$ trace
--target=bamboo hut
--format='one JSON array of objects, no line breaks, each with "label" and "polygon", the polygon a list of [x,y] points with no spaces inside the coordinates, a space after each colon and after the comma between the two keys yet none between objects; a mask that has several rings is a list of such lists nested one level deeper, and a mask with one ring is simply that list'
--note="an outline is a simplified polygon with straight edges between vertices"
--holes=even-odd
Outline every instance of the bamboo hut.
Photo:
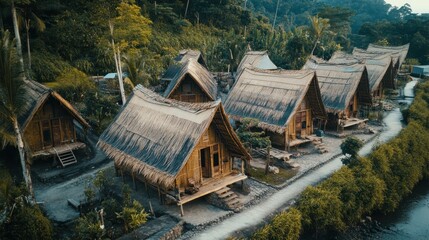
[{"label": "bamboo hut", "polygon": [[[51,156],[58,157],[58,155],[76,149],[85,147],[84,143],[79,141],[76,132],[76,126],[85,129],[89,128],[88,124],[71,104],[54,91],[32,80],[25,80],[25,88],[26,103],[22,108],[18,117],[19,125],[23,134],[23,140],[26,142],[31,160],[35,158]],[[63,166],[74,163],[76,159],[72,161],[62,162]]]},{"label": "bamboo hut", "polygon": [[249,51],[245,53],[245,54],[237,68],[236,75],[238,76],[244,68],[252,68],[268,70],[274,70],[278,68],[271,60],[268,55],[268,51]]},{"label": "bamboo hut", "polygon": [[314,126],[313,122],[317,119],[323,120],[326,119],[326,115],[321,96],[317,77],[313,71],[268,70],[252,69],[245,68],[241,73],[228,96],[225,105],[226,112],[235,120],[239,121],[243,118],[253,118],[259,121],[258,127],[266,131],[273,145],[279,148],[285,149],[286,148],[310,141],[306,137],[313,134]]},{"label": "bamboo hut", "polygon": [[167,98],[175,99],[179,101],[190,102],[204,102],[213,101],[217,99],[217,84],[214,78],[210,72],[202,65],[197,62],[197,60],[191,58],[184,64],[182,64],[175,76],[171,80],[169,84],[164,92],[163,96]]},{"label": "bamboo hut", "polygon": [[348,64],[357,63],[363,64],[367,67],[369,82],[371,93],[373,99],[381,99],[383,96],[383,90],[386,88],[395,89],[395,82],[393,76],[393,62],[390,54],[379,54],[375,55],[371,54],[360,54],[352,55],[344,52],[338,51],[333,54],[331,58],[328,62],[331,63],[350,63]]},{"label": "bamboo hut", "polygon": [[161,81],[169,83],[175,76],[180,70],[181,66],[186,63],[190,59],[194,59],[200,64],[207,69],[207,65],[206,64],[203,56],[201,52],[197,50],[185,49],[180,51],[178,55],[175,57],[170,65],[164,73],[162,77],[161,76]]},{"label": "bamboo hut", "polygon": [[367,121],[367,119],[359,119],[359,113],[361,105],[371,105],[372,103],[369,87],[368,73],[364,64],[339,64],[324,62],[314,57],[307,61],[303,68],[304,69],[316,71],[318,78],[323,102],[328,114],[327,128],[340,130],[344,128],[350,127],[361,123]]},{"label": "bamboo hut", "polygon": [[[223,109],[222,102],[218,101],[203,103],[188,103],[165,98],[139,85],[134,90],[128,101],[111,124],[100,137],[98,145],[108,156],[114,160],[116,168],[123,172],[129,172],[135,178],[153,186],[164,196],[169,196],[175,199],[180,206],[192,200],[216,191],[228,185],[246,179],[244,172],[233,169],[234,158],[239,158],[248,161],[250,157],[234,132]],[[196,193],[188,193],[188,188],[197,188]]]}]

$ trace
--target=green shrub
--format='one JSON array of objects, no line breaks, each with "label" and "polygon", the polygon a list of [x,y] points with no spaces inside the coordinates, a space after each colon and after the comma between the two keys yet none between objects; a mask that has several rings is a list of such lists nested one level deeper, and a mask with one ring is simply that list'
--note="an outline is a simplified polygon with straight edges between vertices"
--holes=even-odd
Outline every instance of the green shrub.
[{"label": "green shrub", "polygon": [[352,137],[348,137],[341,143],[340,147],[342,151],[342,152],[345,156],[342,160],[343,164],[348,165],[353,164],[357,161],[359,149],[363,147],[363,142],[359,139],[355,137],[351,136]]},{"label": "green shrub", "polygon": [[129,232],[131,230],[135,229],[146,222],[149,215],[149,214],[145,212],[144,208],[142,206],[138,201],[134,200],[131,206],[124,206],[121,212],[117,213],[117,218],[122,220],[124,225],[124,228],[125,232]]},{"label": "green shrub", "polygon": [[87,214],[77,219],[77,221],[75,227],[75,235],[76,239],[87,240],[101,239],[103,235],[104,231],[101,227],[101,223],[98,217],[98,213],[94,211],[92,211]]},{"label": "green shrub", "polygon": [[302,215],[302,221],[303,225],[306,229],[315,233],[316,237],[329,231],[343,231],[346,226],[343,220],[342,215],[343,203],[340,199],[338,189],[331,189],[327,190],[320,187],[313,187],[311,186],[306,188],[301,195],[301,197],[298,202],[298,209]]},{"label": "green shrub", "polygon": [[301,213],[295,208],[291,208],[290,210],[284,211],[277,215],[273,218],[270,224],[268,224],[256,232],[252,237],[253,240],[272,239],[272,240],[285,239],[290,240],[299,239],[300,234],[301,230]]},{"label": "green shrub", "polygon": [[7,229],[5,239],[12,239],[41,240],[45,240],[52,239],[53,229],[51,222],[46,218],[37,206],[31,207],[31,206],[17,207],[13,213],[9,223],[6,224],[4,229]]}]

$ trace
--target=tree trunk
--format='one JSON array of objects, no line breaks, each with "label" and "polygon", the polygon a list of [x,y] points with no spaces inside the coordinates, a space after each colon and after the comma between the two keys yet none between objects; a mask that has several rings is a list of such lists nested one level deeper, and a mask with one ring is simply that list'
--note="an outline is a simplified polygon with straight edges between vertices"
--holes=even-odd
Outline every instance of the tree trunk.
[{"label": "tree trunk", "polygon": [[319,41],[319,38],[317,38],[317,39],[312,50],[310,55],[312,56],[313,55]]},{"label": "tree trunk", "polygon": [[21,133],[19,127],[17,118],[13,118],[13,124],[16,137],[18,151],[19,153],[20,161],[22,168],[22,170],[24,181],[31,195],[32,197],[33,195],[33,191],[31,177],[29,168],[27,164],[25,151],[24,144]]},{"label": "tree trunk", "polygon": [[185,10],[184,19],[186,19],[188,8],[190,0],[187,0],[186,9]]},{"label": "tree trunk", "polygon": [[22,47],[20,35],[19,30],[17,17],[16,10],[14,3],[14,1],[12,1],[11,6],[12,15],[13,21],[14,31],[16,43],[17,52],[19,59],[20,64],[19,69],[23,74],[24,71],[24,65],[22,51]]},{"label": "tree trunk", "polygon": [[27,46],[28,62],[28,69],[30,73],[31,70],[31,56],[30,41],[29,36],[30,20],[28,19],[26,19],[25,28],[26,26],[26,34]]},{"label": "tree trunk", "polygon": [[274,30],[277,16],[278,12],[279,4],[280,0],[277,1],[277,2],[275,14],[273,22],[272,30]]},{"label": "tree trunk", "polygon": [[118,76],[119,85],[122,104],[123,105],[124,105],[126,101],[125,93],[123,84],[121,64],[120,57],[120,51],[115,46],[114,38],[113,37],[114,27],[112,23],[110,22],[109,21],[109,25],[111,36],[111,43],[114,55],[115,64]]}]

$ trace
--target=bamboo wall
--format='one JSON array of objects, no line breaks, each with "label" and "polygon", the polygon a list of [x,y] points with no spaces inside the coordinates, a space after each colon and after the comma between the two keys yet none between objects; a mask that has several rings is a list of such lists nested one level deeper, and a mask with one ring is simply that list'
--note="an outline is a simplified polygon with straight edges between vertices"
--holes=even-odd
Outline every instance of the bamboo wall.
[{"label": "bamboo wall", "polygon": [[[221,177],[229,174],[232,170],[232,158],[229,152],[221,141],[219,134],[217,134],[215,126],[212,123],[210,127],[202,137],[194,150],[191,155],[188,161],[184,167],[178,175],[176,179],[176,183],[181,189],[185,188],[188,184],[188,179],[192,178],[195,182],[200,184],[204,184],[203,174],[201,164],[201,149],[210,148],[211,152],[210,157],[210,164],[209,162],[210,170],[210,178],[217,177]],[[213,153],[216,148],[219,155],[219,166],[217,171],[214,170],[213,157]]]},{"label": "bamboo wall", "polygon": [[[273,146],[282,148],[286,149],[289,142],[299,137],[303,138],[305,136],[313,134],[313,120],[311,108],[307,95],[299,106],[297,110],[290,120],[288,125],[285,128],[285,133],[281,134],[271,132],[267,132],[268,137],[269,136]],[[303,128],[303,123],[305,120],[305,128]]]},{"label": "bamboo wall", "polygon": [[33,152],[60,145],[76,141],[76,132],[74,127],[72,115],[68,113],[68,111],[56,101],[51,98],[49,98],[41,108],[35,113],[24,133],[24,138],[31,150]]},{"label": "bamboo wall", "polygon": [[171,93],[170,98],[173,99],[180,101],[187,102],[206,102],[210,101],[210,99],[206,94],[196,83],[189,75],[186,75],[185,79],[181,82],[179,86]]}]

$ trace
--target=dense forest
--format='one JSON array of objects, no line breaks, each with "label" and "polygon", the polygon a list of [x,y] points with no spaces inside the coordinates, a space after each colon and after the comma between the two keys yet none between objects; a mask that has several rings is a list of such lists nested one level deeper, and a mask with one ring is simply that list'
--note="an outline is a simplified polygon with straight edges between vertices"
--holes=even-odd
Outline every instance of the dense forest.
[{"label": "dense forest", "polygon": [[[412,42],[409,58],[416,58],[422,63],[428,62],[428,52],[421,46],[427,46],[429,41],[428,16],[415,16],[408,5],[393,8],[382,0],[374,1],[320,1],[313,0],[265,1],[222,0],[218,2],[173,0],[154,1],[148,0],[126,1],[114,0],[110,1],[20,0],[16,4],[19,25],[24,47],[25,58],[31,77],[40,82],[52,82],[63,79],[70,68],[87,75],[103,75],[116,69],[110,44],[112,36],[120,47],[125,71],[129,73],[134,84],[139,83],[156,85],[160,75],[180,49],[193,48],[201,50],[207,59],[208,66],[213,71],[227,71],[236,67],[246,49],[260,50],[267,49],[274,62],[280,67],[288,69],[299,69],[311,51],[315,41],[319,41],[314,54],[327,58],[337,49],[350,50],[353,46],[365,47],[367,43],[385,40],[387,44],[396,45]],[[12,31],[13,27],[9,1],[0,1],[0,27]],[[328,21],[317,21],[310,16],[317,16]]]},{"label": "dense forest", "polygon": [[159,85],[160,76],[181,49],[192,48],[202,51],[210,71],[234,71],[246,50],[268,50],[270,57],[277,66],[286,69],[300,69],[311,54],[327,59],[337,50],[350,51],[355,47],[365,48],[369,42],[385,45],[399,45],[411,43],[408,58],[411,64],[429,64],[429,14],[415,15],[407,4],[401,7],[393,7],[382,0],[373,1],[365,0],[355,1],[293,0],[283,1],[261,0],[220,0],[215,2],[206,0],[194,1],[186,0],[110,0],[76,1],[56,0],[0,0],[0,29],[7,30],[22,39],[22,51],[28,77],[55,89],[75,105],[90,123],[96,133],[101,133],[118,110],[118,97],[99,93],[90,76],[103,76],[108,73],[118,71],[115,62],[119,62],[129,79],[124,89],[129,92],[134,85],[141,84],[152,87]]}]

